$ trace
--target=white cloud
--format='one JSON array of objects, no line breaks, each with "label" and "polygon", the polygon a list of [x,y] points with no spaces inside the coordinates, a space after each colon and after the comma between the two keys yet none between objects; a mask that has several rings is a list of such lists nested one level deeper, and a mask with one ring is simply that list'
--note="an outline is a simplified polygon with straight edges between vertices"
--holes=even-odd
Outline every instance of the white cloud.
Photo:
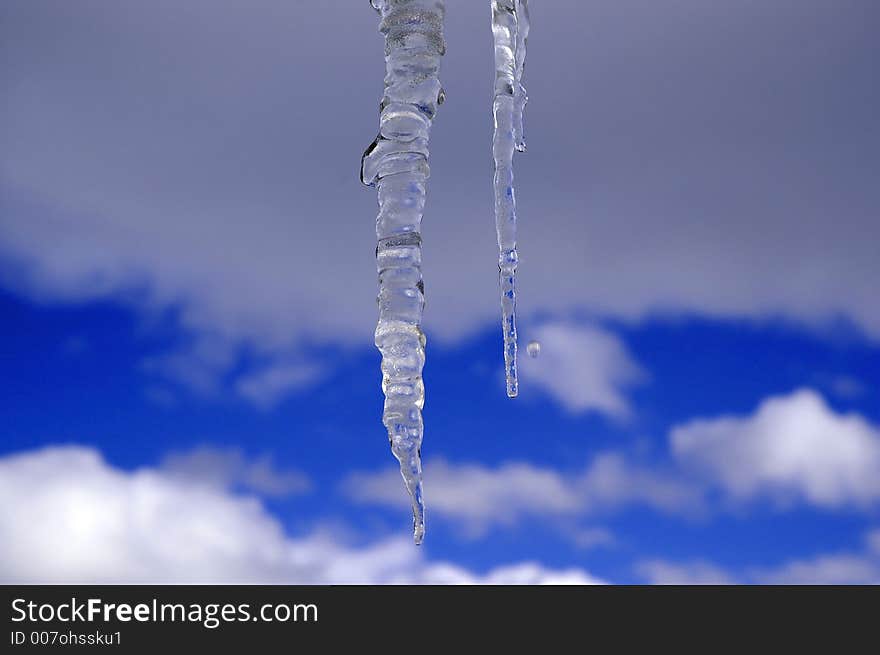
[{"label": "white cloud", "polygon": [[[492,526],[512,526],[526,518],[555,519],[597,514],[629,506],[646,506],[672,514],[694,514],[702,509],[701,497],[696,489],[663,473],[635,466],[619,454],[608,453],[597,456],[583,471],[569,474],[524,463],[507,463],[493,469],[477,464],[452,464],[443,459],[428,460],[425,465],[425,492],[430,498],[430,513],[460,522],[471,536],[481,536]],[[378,473],[359,473],[351,475],[343,485],[344,492],[355,502],[403,508],[410,506],[402,490],[399,471],[388,469]]]},{"label": "white cloud", "polygon": [[766,399],[751,416],[734,416],[692,421],[671,430],[670,440],[673,454],[684,467],[698,472],[725,490],[736,500],[745,500],[765,495],[784,503],[799,499],[818,506],[834,508],[847,505],[867,506],[880,500],[880,431],[858,415],[836,413],[812,390],[800,390],[789,395]]},{"label": "white cloud", "polygon": [[543,389],[571,412],[597,411],[620,419],[629,416],[631,409],[621,390],[643,380],[646,376],[619,338],[607,331],[594,326],[569,323],[546,323],[528,331],[541,345],[540,356],[536,358],[522,357],[520,366],[523,385],[533,384]]},{"label": "white cloud", "polygon": [[274,467],[271,457],[266,455],[252,459],[247,458],[240,448],[222,449],[210,446],[201,446],[190,451],[170,453],[164,457],[160,465],[161,471],[171,476],[195,484],[206,484],[222,489],[243,489],[252,491],[261,495],[280,497],[301,494],[311,490],[311,482],[305,474],[297,471],[279,471]]},{"label": "white cloud", "polygon": [[0,468],[0,579],[5,583],[285,583],[314,584],[361,583],[595,583],[600,581],[580,569],[552,570],[530,562],[495,568],[482,575],[450,563],[431,560],[407,538],[396,538],[362,547],[344,545],[322,531],[298,539],[286,535],[280,524],[254,498],[240,497],[209,485],[191,483],[153,468],[127,472],[109,466],[95,450],[79,447],[59,447],[2,457]]}]

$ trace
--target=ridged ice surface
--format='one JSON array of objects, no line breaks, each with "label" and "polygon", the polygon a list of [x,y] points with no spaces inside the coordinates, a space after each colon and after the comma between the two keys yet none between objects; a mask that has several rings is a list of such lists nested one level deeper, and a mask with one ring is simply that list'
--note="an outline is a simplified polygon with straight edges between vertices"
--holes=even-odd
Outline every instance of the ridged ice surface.
[{"label": "ridged ice surface", "polygon": [[516,207],[513,180],[513,153],[525,151],[523,128],[523,111],[528,98],[522,84],[529,24],[528,0],[492,0],[491,5],[495,64],[493,157],[494,161],[494,205],[499,255],[499,271],[501,298],[503,341],[507,395],[512,398],[518,396],[516,308],[516,271],[518,260],[516,241]]},{"label": "ridged ice surface", "polygon": [[379,318],[374,341],[381,353],[382,387],[385,396],[383,422],[412,502],[415,543],[422,543],[425,527],[425,515],[422,491],[420,451],[423,435],[422,411],[424,400],[422,373],[425,357],[425,339],[421,326],[424,303],[424,290],[421,271],[421,227],[428,175],[428,142],[432,118],[445,97],[438,78],[441,58],[445,51],[443,28],[445,9],[443,0],[371,0],[371,4],[381,15],[380,31],[385,37],[386,84],[380,107],[380,133],[363,155],[361,170],[362,183],[378,189],[377,245],[376,253],[379,282],[378,306]]}]

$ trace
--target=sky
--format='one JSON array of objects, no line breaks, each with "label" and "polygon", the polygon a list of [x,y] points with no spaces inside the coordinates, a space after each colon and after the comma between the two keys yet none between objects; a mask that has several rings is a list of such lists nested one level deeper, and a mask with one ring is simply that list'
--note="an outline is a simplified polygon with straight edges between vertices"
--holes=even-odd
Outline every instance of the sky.
[{"label": "sky", "polygon": [[360,154],[376,133],[384,63],[377,17],[365,1],[178,0],[5,0],[0,15],[0,578],[7,582],[548,583],[880,583],[880,256],[880,93],[876,81],[878,6],[867,0],[786,0],[709,3],[694,0],[534,1],[527,67],[526,152],[515,161],[520,228],[519,304],[521,341],[541,341],[541,356],[522,359],[520,398],[505,397],[491,193],[492,49],[488,3],[448,0],[442,80],[447,97],[434,122],[423,244],[427,339],[424,465],[428,531],[423,547],[412,545],[408,501],[381,422],[380,358],[372,343],[376,316],[375,193],[358,181]]}]

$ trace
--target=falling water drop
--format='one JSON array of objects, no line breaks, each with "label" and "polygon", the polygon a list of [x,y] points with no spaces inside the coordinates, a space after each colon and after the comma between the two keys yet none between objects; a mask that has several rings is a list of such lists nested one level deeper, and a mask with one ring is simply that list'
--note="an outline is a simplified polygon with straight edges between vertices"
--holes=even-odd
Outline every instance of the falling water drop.
[{"label": "falling water drop", "polygon": [[541,342],[533,340],[528,343],[527,348],[528,355],[532,358],[536,358],[540,355],[541,349]]}]

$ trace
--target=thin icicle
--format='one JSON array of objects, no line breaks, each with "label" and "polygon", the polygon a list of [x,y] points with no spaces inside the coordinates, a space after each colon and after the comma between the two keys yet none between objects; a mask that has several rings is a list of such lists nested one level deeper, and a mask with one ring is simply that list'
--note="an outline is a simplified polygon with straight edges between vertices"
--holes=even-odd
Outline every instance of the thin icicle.
[{"label": "thin icicle", "polygon": [[401,472],[412,501],[415,543],[421,543],[425,529],[425,514],[422,493],[420,450],[423,434],[422,410],[424,402],[423,370],[425,338],[420,326],[425,301],[421,269],[421,226],[428,175],[428,140],[433,117],[445,97],[438,78],[441,58],[445,51],[443,28],[445,5],[443,0],[371,0],[371,4],[381,15],[380,32],[384,35],[386,70],[384,94],[380,106],[380,128],[378,137],[367,149],[362,159],[361,178],[365,185],[377,187],[379,206],[376,255],[379,278],[379,318],[374,340],[382,355],[382,386],[385,397],[383,417],[393,452],[400,463]]},{"label": "thin icicle", "polygon": [[513,181],[513,152],[525,150],[522,115],[528,97],[521,81],[524,69],[529,26],[528,0],[492,0],[491,4],[496,76],[495,80],[493,109],[494,121],[493,155],[495,168],[494,179],[494,204],[499,256],[499,272],[502,312],[502,323],[507,394],[511,398],[518,396],[516,309],[515,277],[518,259],[516,244],[516,208]]}]

